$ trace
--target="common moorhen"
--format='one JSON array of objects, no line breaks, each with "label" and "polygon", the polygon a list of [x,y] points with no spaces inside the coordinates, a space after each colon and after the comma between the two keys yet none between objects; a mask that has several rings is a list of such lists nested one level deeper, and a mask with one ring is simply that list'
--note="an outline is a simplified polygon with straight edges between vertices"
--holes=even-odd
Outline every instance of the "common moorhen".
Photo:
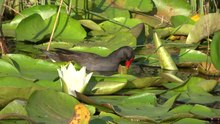
[{"label": "common moorhen", "polygon": [[[68,50],[60,48],[55,48],[55,53],[46,52],[47,56],[57,61],[73,61],[81,65],[82,66],[86,66],[87,70],[92,71],[115,71],[118,69],[119,65],[121,62],[125,62],[126,67],[129,68],[130,65],[133,60],[135,55],[133,50],[132,48],[128,46],[124,46],[114,51],[109,55],[107,57],[103,57],[93,53],[81,52]],[[55,54],[57,55],[54,55]]]}]

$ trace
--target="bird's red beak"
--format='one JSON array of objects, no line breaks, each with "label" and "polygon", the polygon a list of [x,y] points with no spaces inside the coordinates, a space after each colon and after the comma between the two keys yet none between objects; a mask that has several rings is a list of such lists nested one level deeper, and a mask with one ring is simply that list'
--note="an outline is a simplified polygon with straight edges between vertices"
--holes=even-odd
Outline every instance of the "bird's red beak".
[{"label": "bird's red beak", "polygon": [[134,59],[135,58],[131,58],[131,59],[125,62],[125,65],[127,69],[129,68],[131,64]]}]

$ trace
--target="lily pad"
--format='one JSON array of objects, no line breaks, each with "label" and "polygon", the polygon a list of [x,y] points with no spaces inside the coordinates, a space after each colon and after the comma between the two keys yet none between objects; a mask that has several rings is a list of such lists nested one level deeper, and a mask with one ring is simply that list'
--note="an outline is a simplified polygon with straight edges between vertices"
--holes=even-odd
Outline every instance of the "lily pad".
[{"label": "lily pad", "polygon": [[[123,46],[128,46],[132,47],[136,46],[136,38],[129,32],[119,32],[116,34],[111,34],[103,36],[97,37],[99,36],[89,39],[92,41],[90,42],[84,42],[79,44],[79,45],[69,49],[74,50],[75,50],[87,52],[87,51],[90,52],[103,56],[107,56],[108,55],[115,50]],[[95,42],[92,42],[93,41]],[[99,49],[96,49],[97,48]]]},{"label": "lily pad", "polygon": [[199,120],[200,119],[189,118],[186,118],[182,119],[172,124],[185,124],[189,123],[198,124],[206,124],[210,123],[207,121]]},{"label": "lily pad", "polygon": [[[50,18],[44,20],[39,14],[34,14],[32,15],[27,17],[21,21],[18,25],[16,29],[16,39],[20,41],[27,40],[34,42],[36,42],[43,39],[44,38],[49,38],[49,36],[52,32],[54,23],[55,21],[56,15],[54,15]],[[54,34],[54,38],[58,40],[62,40],[73,41],[81,40],[85,38],[86,34],[85,30],[82,27],[78,21],[73,19],[66,14],[60,13],[59,19],[58,20],[56,29]]]},{"label": "lily pad", "polygon": [[34,79],[43,79],[52,81],[58,77],[57,69],[58,67],[57,65],[51,62],[48,62],[44,60],[38,59],[34,59],[28,56],[27,56],[20,54],[6,54],[2,59],[7,61],[17,69],[20,73],[23,76]]},{"label": "lily pad", "polygon": [[[44,20],[51,17],[52,16],[57,13],[58,7],[59,6],[51,5],[40,5],[32,7],[31,7],[27,9],[24,10],[14,18],[11,22],[11,24],[19,24],[23,19],[32,15],[33,14],[39,14],[43,19]],[[64,7],[62,10],[61,8],[61,13],[65,12],[65,11]]]},{"label": "lily pad", "polygon": [[26,104],[26,101],[18,100],[14,100],[11,102],[0,111],[0,115],[7,114],[14,114],[15,113],[21,115],[27,116],[27,112],[25,108]]},{"label": "lily pad", "polygon": [[5,75],[19,75],[19,71],[12,65],[6,61],[2,59],[0,59],[0,69],[1,67],[0,75],[4,76]]},{"label": "lily pad", "polygon": [[76,99],[64,93],[58,92],[56,92],[52,90],[47,90],[45,91],[40,91],[36,92],[32,95],[28,101],[27,108],[26,106],[28,113],[29,117],[35,121],[35,122],[42,123],[55,124],[68,123],[73,115],[74,111],[74,106],[80,102]]},{"label": "lily pad", "polygon": [[[149,94],[138,94],[141,96],[137,97],[138,96],[134,97],[133,102],[134,100],[133,104],[127,104],[127,102],[125,103],[123,99],[121,103],[122,104],[114,105],[113,108],[115,112],[123,117],[133,119],[131,118],[136,119],[148,121],[153,121],[160,119],[160,118],[162,115],[167,113],[168,111],[172,106],[174,102],[178,95],[174,96],[168,100],[162,105],[158,105],[157,103],[151,104],[149,104],[148,97],[153,97]],[[141,98],[144,100],[140,103],[138,100],[136,101],[135,99],[139,99]]]},{"label": "lily pad", "polygon": [[93,79],[91,79],[85,90],[85,93],[88,94],[101,95],[108,94],[112,94],[120,90],[124,87],[126,86],[127,82],[128,81],[124,78],[112,77],[93,77]]},{"label": "lily pad", "polygon": [[27,100],[33,92],[38,91],[36,90],[41,90],[46,89],[42,87],[33,83],[33,81],[24,79],[23,78],[15,77],[11,77],[7,76],[9,77],[0,77],[0,88],[1,92],[0,93],[1,97],[0,102],[0,106],[2,107],[11,101],[15,99],[23,99]]},{"label": "lily pad", "polygon": [[46,24],[42,18],[39,14],[34,14],[22,20],[19,24],[16,29],[16,39],[19,41],[28,40],[36,42],[44,38],[44,36],[50,34],[46,32],[48,32],[47,28],[45,28],[46,26]]},{"label": "lily pad", "polygon": [[175,15],[177,16],[172,16],[171,19],[171,23],[172,23],[174,27],[176,27],[180,26],[184,24],[192,24],[192,25],[196,23],[193,21],[193,20],[186,16],[180,15]]}]

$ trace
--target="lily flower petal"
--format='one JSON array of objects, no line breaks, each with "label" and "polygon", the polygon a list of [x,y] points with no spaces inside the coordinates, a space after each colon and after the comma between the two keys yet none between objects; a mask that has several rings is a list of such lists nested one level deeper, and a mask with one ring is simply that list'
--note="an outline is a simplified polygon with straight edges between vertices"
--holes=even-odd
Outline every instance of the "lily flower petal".
[{"label": "lily flower petal", "polygon": [[79,71],[76,71],[75,67],[71,64],[73,63],[70,63],[66,66],[61,66],[61,68],[56,70],[58,70],[59,78],[60,76],[62,86],[64,90],[64,92],[66,92],[71,95],[76,96],[75,91],[81,92],[82,93],[87,85],[93,73],[91,73],[87,74],[86,71],[86,67],[82,67]]}]

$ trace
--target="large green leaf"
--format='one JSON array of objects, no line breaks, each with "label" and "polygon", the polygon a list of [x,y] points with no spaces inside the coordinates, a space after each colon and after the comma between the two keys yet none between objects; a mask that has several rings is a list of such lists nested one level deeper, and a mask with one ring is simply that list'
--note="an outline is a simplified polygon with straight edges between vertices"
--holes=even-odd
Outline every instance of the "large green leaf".
[{"label": "large green leaf", "polygon": [[211,108],[201,105],[197,104],[189,111],[193,114],[194,114],[199,117],[204,118],[213,118],[218,116],[220,116],[216,114],[218,113],[213,112]]},{"label": "large green leaf", "polygon": [[[71,41],[76,41],[83,40],[86,36],[86,32],[82,26],[81,25],[79,21],[72,18],[68,15],[63,13],[60,13],[59,18],[57,24],[57,26],[54,34],[54,38],[58,40]],[[47,24],[50,34],[52,31],[53,27],[56,17],[56,15],[53,15],[52,17],[45,20],[45,23]]]},{"label": "large green leaf", "polygon": [[0,74],[1,76],[4,75],[2,76],[7,75],[19,75],[19,71],[12,65],[6,61],[2,59],[0,59],[0,69],[1,67]]},{"label": "large green leaf", "polygon": [[[133,100],[132,104],[128,104],[128,103],[126,99],[131,99],[130,97],[128,98],[123,99],[119,104],[113,106],[114,111],[121,116],[127,118],[131,118],[141,120],[150,121],[154,121],[160,119],[162,115],[166,114],[171,107],[172,107],[174,102],[178,95],[173,96],[173,97],[168,100],[162,105],[158,105],[155,102],[156,98],[153,103],[152,100],[148,100],[151,99],[152,99],[152,94],[146,93],[145,94],[141,94],[133,96],[132,100]],[[141,103],[140,101],[141,99]]]},{"label": "large green leaf", "polygon": [[[51,17],[52,16],[57,13],[58,7],[59,6],[51,5],[39,5],[35,6],[28,8],[24,10],[14,18],[11,22],[11,24],[16,24],[16,25],[20,23],[23,19],[32,15],[33,14],[39,14],[43,19],[44,20]],[[61,13],[64,13],[65,11],[64,7],[62,10],[61,8]]]},{"label": "large green leaf", "polygon": [[34,91],[39,90],[46,89],[42,87],[33,83],[33,81],[24,79],[23,78],[15,77],[0,77],[0,90],[1,90],[0,94],[1,98],[0,99],[0,107],[3,107],[5,105],[9,102],[15,99],[25,99],[27,100]]},{"label": "large green leaf", "polygon": [[174,27],[182,26],[184,24],[192,24],[192,25],[196,23],[193,21],[193,20],[186,16],[180,15],[176,15],[178,16],[172,16],[171,18],[171,22]]},{"label": "large green leaf", "polygon": [[14,113],[21,115],[27,116],[27,112],[25,108],[25,101],[18,100],[14,100],[11,102],[0,111],[0,115],[7,114],[16,114]]},{"label": "large green leaf", "polygon": [[[34,14],[32,15],[27,17],[22,20],[18,25],[16,29],[16,39],[20,41],[27,40],[34,42],[36,42],[43,39],[44,38],[48,38],[48,37],[52,32],[53,27],[56,17],[56,15],[54,15],[50,18],[44,20],[39,14]],[[60,13],[60,14],[57,25],[54,35],[54,38],[59,40],[74,41],[81,40],[85,38],[86,34],[85,30],[82,27],[78,21],[73,19],[66,14]]]},{"label": "large green leaf", "polygon": [[34,14],[28,17],[23,19],[18,25],[16,29],[16,40],[20,41],[27,40],[31,41],[36,42],[44,38],[46,34],[47,36],[49,33],[48,29],[46,28],[46,24],[42,18],[39,14]]},{"label": "large green leaf", "polygon": [[[128,31],[129,29],[119,25],[111,22],[109,21],[105,21],[99,24],[105,32],[106,34],[106,32],[112,34],[112,33],[116,33],[120,31]],[[114,20],[124,25],[125,26],[126,26],[131,28],[138,24],[142,23],[142,21],[141,20],[132,18],[130,19],[123,17],[117,17],[119,18],[114,18]]]},{"label": "large green leaf", "polygon": [[189,118],[186,118],[179,120],[176,122],[172,124],[189,124],[187,123],[196,124],[209,124],[209,122],[208,121],[198,120],[200,119]]},{"label": "large green leaf", "polygon": [[[153,4],[151,0],[134,0],[136,1],[132,0],[117,0],[120,6],[123,6],[123,8],[128,9],[132,11],[135,11],[146,12],[144,13],[149,12],[153,10]],[[124,5],[122,4],[123,2],[124,4]]]},{"label": "large green leaf", "polygon": [[93,12],[94,12],[96,13],[92,15],[91,18],[94,19],[111,19],[117,17],[124,17],[129,18],[129,16],[130,18],[129,11],[125,9],[122,9],[112,6],[114,4],[110,1],[97,0],[95,1],[91,4],[92,6],[90,10]]},{"label": "large green leaf", "polygon": [[220,70],[220,63],[219,65],[220,61],[220,32],[216,32],[211,43],[211,55],[210,53],[212,62],[213,63],[216,68],[216,69]]},{"label": "large green leaf", "polygon": [[[5,36],[15,37],[16,35],[15,36],[15,31],[17,26],[21,21],[27,17],[28,17],[34,14],[38,15],[39,14],[42,18],[44,20],[51,17],[52,16],[57,13],[58,7],[59,6],[49,5],[38,5],[36,6],[35,6],[28,8],[24,10],[19,14],[17,14],[13,20],[9,23],[7,23],[3,24],[3,31]],[[66,13],[65,9],[61,9],[61,13]],[[38,22],[35,23],[37,24],[41,23],[45,23],[42,21]],[[34,30],[35,30],[37,29],[29,28],[29,31]],[[43,25],[41,24],[38,26]],[[34,23],[30,24],[33,25],[33,24]]]},{"label": "large green leaf", "polygon": [[129,46],[133,47],[136,46],[136,39],[131,33],[127,32],[119,32],[116,34],[110,34],[102,36],[98,36],[90,39],[91,41],[95,41],[93,42],[85,42],[78,45],[70,49],[73,50],[79,51],[90,52],[95,53],[102,56],[106,56],[108,55],[115,50],[123,46]]},{"label": "large green leaf", "polygon": [[58,67],[57,65],[51,62],[47,62],[47,61],[39,59],[34,59],[28,56],[27,56],[20,54],[8,54],[1,58],[7,61],[17,69],[21,74],[22,75],[30,78],[37,79],[43,79],[53,81],[54,79],[58,77],[57,69]]},{"label": "large green leaf", "polygon": [[177,100],[178,101],[184,102],[187,103],[193,103],[204,104],[208,104],[220,101],[220,97],[218,96],[213,95],[209,93],[208,92],[212,91],[215,87],[217,83],[217,81],[215,80],[206,80],[202,78],[196,77],[192,77],[183,85],[181,85],[177,87],[167,91],[165,94],[161,95],[162,97],[169,98],[178,93],[182,93],[181,94]]},{"label": "large green leaf", "polygon": [[52,90],[46,90],[44,91],[40,91],[36,92],[32,95],[28,101],[27,108],[28,114],[30,118],[39,123],[56,124],[64,124],[69,122],[72,117],[74,112],[74,106],[80,102],[76,99],[64,93],[58,92],[56,92]]},{"label": "large green leaf", "polygon": [[126,87],[127,88],[141,88],[153,86],[158,83],[156,82],[161,78],[159,77],[144,77],[142,78],[136,78],[135,80],[129,81]]},{"label": "large green leaf", "polygon": [[95,76],[97,77],[93,77],[90,81],[85,90],[86,95],[87,94],[100,95],[108,94],[112,94],[120,90],[124,87],[126,86],[127,82],[128,81],[124,78],[116,77],[103,77]]},{"label": "large green leaf", "polygon": [[181,49],[179,56],[178,62],[179,64],[182,63],[186,63],[184,62],[191,63],[196,63],[207,62],[208,59],[208,61],[210,60],[208,55],[200,51],[191,49]]},{"label": "large green leaf", "polygon": [[209,36],[215,32],[220,30],[220,22],[219,24],[220,18],[220,14],[218,13],[210,13],[206,15],[202,16],[198,22],[197,21],[194,27],[190,32],[186,40],[186,42],[187,44],[198,43],[200,40]]}]

